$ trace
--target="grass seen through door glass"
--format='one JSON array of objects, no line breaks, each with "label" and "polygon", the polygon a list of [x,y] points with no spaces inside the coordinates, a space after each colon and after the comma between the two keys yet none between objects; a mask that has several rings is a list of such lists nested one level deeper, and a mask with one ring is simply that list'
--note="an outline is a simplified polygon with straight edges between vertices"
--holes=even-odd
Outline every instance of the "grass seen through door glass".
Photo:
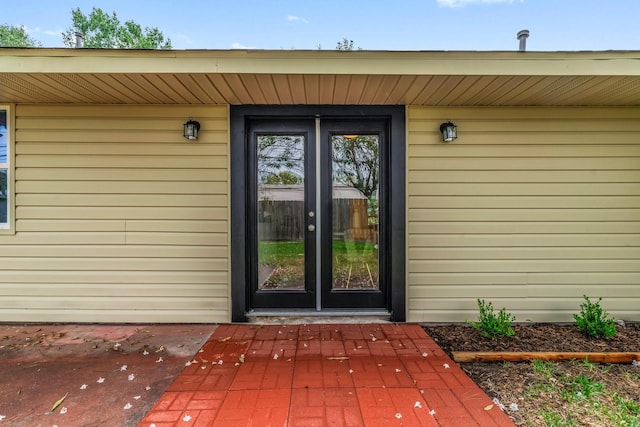
[{"label": "grass seen through door glass", "polygon": [[[371,284],[366,287],[376,287],[378,272],[378,252],[375,242],[345,242],[337,239],[333,244],[333,264],[334,278],[336,282],[344,284],[348,283],[365,282]],[[261,241],[258,245],[258,254],[260,264],[268,266],[280,275],[290,278],[304,278],[304,242],[283,242]],[[270,281],[276,282],[279,277],[272,277]]]}]

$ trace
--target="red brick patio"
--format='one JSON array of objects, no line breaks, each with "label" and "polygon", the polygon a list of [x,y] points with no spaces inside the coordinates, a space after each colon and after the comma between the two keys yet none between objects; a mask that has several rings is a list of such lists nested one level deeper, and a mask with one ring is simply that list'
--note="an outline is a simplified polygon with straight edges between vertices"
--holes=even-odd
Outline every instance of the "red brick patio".
[{"label": "red brick patio", "polygon": [[509,418],[463,372],[434,342],[418,324],[310,324],[306,325],[221,325],[140,423],[141,427],[192,426],[399,426],[514,426]]}]

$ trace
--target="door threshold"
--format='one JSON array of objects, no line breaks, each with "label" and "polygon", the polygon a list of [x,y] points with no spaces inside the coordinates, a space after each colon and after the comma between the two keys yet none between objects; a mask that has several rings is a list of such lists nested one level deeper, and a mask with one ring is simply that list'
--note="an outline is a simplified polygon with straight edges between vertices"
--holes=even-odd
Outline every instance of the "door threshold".
[{"label": "door threshold", "polygon": [[326,311],[304,310],[288,310],[284,311],[266,310],[254,310],[246,314],[249,323],[260,324],[310,324],[331,323],[335,324],[339,323],[354,324],[379,323],[390,323],[391,314],[385,310],[373,311],[359,311],[355,312],[345,311]]}]

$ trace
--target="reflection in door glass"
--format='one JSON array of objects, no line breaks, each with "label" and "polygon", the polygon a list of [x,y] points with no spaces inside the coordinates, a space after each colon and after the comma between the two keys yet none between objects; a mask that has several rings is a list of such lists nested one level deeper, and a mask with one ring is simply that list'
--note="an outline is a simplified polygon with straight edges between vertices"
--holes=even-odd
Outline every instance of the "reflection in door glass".
[{"label": "reflection in door glass", "polygon": [[333,135],[331,139],[332,165],[332,289],[379,289],[378,229],[379,219],[378,203],[379,191],[379,135]]},{"label": "reflection in door glass", "polygon": [[265,135],[257,137],[257,196],[258,290],[287,290],[304,289],[305,284],[304,269],[305,265],[304,248],[305,229],[304,204],[304,153],[305,141],[303,136],[287,135]]}]

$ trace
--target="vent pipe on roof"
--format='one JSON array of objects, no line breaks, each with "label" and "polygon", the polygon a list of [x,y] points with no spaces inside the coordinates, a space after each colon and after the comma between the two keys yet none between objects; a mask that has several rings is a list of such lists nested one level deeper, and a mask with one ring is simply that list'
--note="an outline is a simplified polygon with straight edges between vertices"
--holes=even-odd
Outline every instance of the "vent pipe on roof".
[{"label": "vent pipe on roof", "polygon": [[75,35],[75,48],[83,48],[83,35],[81,32],[77,31],[74,35]]},{"label": "vent pipe on roof", "polygon": [[517,38],[519,41],[519,51],[526,51],[526,40],[529,36],[529,30],[524,29],[524,30],[519,31],[517,34]]}]

